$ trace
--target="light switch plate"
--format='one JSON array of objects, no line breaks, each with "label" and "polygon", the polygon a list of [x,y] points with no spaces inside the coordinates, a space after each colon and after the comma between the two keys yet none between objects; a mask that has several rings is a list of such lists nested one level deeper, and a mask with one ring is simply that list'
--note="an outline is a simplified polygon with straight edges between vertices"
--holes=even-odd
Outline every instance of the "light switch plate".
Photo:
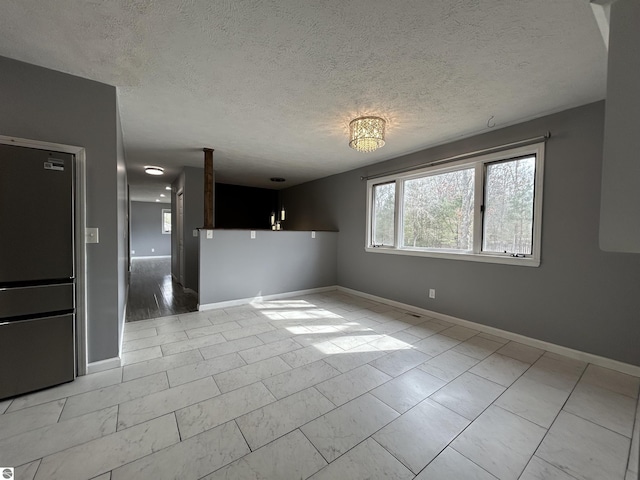
[{"label": "light switch plate", "polygon": [[255,239],[256,237],[256,231],[251,231],[250,236],[251,239]]},{"label": "light switch plate", "polygon": [[314,239],[316,238],[316,233],[317,232],[313,231],[311,233],[311,238]]},{"label": "light switch plate", "polygon": [[213,237],[213,230],[207,230],[206,233],[206,238],[208,239],[212,239]]},{"label": "light switch plate", "polygon": [[193,231],[193,237],[198,237],[198,231],[199,230],[195,229]]},{"label": "light switch plate", "polygon": [[99,229],[97,228],[86,228],[85,231],[85,243],[99,243]]}]

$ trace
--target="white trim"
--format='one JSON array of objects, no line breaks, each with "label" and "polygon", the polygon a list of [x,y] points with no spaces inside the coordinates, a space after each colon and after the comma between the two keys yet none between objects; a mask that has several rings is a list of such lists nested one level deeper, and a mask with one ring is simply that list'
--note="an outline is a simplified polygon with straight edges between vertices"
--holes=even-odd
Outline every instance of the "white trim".
[{"label": "white trim", "polygon": [[111,369],[120,367],[122,364],[120,356],[111,358],[95,362],[89,363],[86,369],[86,374],[90,374],[99,372]]},{"label": "white trim", "polygon": [[86,150],[82,147],[20,138],[0,135],[0,144],[70,153],[76,155],[75,166],[75,255],[76,277],[76,354],[77,376],[86,375],[88,368],[87,317],[87,283],[85,230],[86,226]]},{"label": "white trim", "polygon": [[429,310],[344,287],[338,285],[336,290],[382,303],[426,316],[446,321],[450,323],[466,327],[538,348],[574,359],[618,371],[629,375],[640,376],[640,366],[629,364],[593,354],[577,350],[503,330]]},{"label": "white trim", "polygon": [[136,254],[132,254],[131,260],[137,259],[141,259],[158,258],[171,258],[171,255],[152,255],[146,256],[142,255],[138,256],[132,256]]},{"label": "white trim", "polygon": [[198,311],[202,311],[239,306],[259,302],[293,297],[303,295],[327,292],[328,291],[333,291],[341,288],[333,284],[333,286],[321,287],[303,290],[279,293],[275,294],[245,298],[220,302],[198,305]]}]

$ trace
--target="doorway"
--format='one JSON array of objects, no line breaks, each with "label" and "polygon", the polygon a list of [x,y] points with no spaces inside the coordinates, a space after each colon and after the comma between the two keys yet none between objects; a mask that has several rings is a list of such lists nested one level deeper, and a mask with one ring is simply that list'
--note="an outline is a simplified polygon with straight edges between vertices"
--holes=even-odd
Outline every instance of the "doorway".
[{"label": "doorway", "polygon": [[[129,294],[126,321],[131,322],[197,311],[197,296],[193,291],[183,289],[184,277],[184,251],[182,239],[184,207],[182,192],[176,195],[176,211],[174,216],[169,203],[163,203],[131,201],[131,265]],[[178,279],[172,275],[172,239],[173,235],[178,248],[174,252],[178,258],[173,259],[178,265]]]}]

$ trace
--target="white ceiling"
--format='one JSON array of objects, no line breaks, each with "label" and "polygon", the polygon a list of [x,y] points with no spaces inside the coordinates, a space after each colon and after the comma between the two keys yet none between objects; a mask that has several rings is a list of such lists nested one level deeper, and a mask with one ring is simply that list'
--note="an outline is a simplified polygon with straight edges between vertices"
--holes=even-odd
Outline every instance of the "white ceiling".
[{"label": "white ceiling", "polygon": [[[0,6],[0,55],[51,68],[117,86],[132,199],[154,199],[185,165],[202,167],[204,146],[213,148],[217,182],[281,188],[388,159],[454,139],[531,118],[605,98],[606,51],[588,0],[327,0],[318,3],[295,0],[4,0]],[[348,148],[348,121],[361,114],[375,114],[387,118],[387,146],[369,155]],[[166,175],[158,179],[142,174],[144,164],[164,166]],[[272,176],[286,177],[285,184],[269,183]],[[141,184],[160,182],[145,194]]]}]

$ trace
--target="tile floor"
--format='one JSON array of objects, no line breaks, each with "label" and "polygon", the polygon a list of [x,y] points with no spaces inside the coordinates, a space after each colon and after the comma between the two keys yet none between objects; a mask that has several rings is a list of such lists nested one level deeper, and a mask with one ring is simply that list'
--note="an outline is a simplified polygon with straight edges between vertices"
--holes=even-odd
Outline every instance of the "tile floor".
[{"label": "tile floor", "polygon": [[105,479],[406,479],[637,480],[639,447],[638,378],[456,326],[335,291],[298,298],[129,323],[125,325],[124,367],[81,377],[72,383],[0,402],[0,465],[17,467],[16,479]]}]

